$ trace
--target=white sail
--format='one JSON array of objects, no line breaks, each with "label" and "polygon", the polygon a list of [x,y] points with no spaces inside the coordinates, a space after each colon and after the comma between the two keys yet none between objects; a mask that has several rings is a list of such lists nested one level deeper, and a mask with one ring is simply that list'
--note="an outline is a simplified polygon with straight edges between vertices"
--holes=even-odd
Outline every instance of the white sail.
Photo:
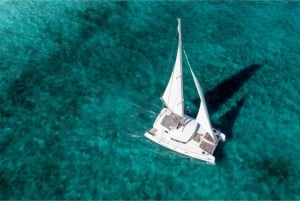
[{"label": "white sail", "polygon": [[213,138],[214,139],[212,132],[212,129],[210,119],[208,113],[206,104],[204,95],[200,85],[197,78],[194,73],[191,67],[189,66],[193,79],[195,84],[201,101],[200,106],[196,119],[199,124],[204,127]]},{"label": "white sail", "polygon": [[184,113],[184,107],[183,88],[182,67],[182,52],[181,31],[181,23],[179,18],[178,20],[178,47],[176,59],[172,74],[167,86],[161,98],[167,108],[171,110],[174,113],[180,116],[181,117],[183,117]]}]

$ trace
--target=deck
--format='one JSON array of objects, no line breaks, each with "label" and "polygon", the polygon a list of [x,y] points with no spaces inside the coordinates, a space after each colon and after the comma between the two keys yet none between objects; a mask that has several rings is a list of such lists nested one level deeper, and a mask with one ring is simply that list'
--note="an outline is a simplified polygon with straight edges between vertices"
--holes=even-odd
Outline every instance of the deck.
[{"label": "deck", "polygon": [[191,140],[186,143],[183,143],[173,139],[169,133],[162,132],[157,130],[153,128],[144,134],[149,139],[165,147],[190,157],[198,159],[203,160],[209,163],[214,164],[214,157],[212,154],[217,144],[211,142],[209,137],[204,134],[197,133]]}]

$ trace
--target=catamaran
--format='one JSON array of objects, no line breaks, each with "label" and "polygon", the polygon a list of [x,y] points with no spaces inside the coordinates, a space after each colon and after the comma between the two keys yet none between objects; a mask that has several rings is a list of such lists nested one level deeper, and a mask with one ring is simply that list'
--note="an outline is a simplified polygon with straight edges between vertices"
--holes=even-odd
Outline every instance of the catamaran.
[{"label": "catamaran", "polygon": [[[213,154],[217,146],[220,141],[225,141],[226,135],[219,130],[212,128],[211,123],[206,104],[204,95],[200,85],[191,67],[186,54],[182,48],[181,31],[181,19],[178,19],[178,46],[176,58],[172,73],[167,86],[161,98],[164,106],[157,117],[153,125],[153,128],[145,133],[145,137],[165,147],[189,157],[201,160],[211,164],[215,164],[215,158]],[[200,106],[196,118],[192,118],[184,113],[183,75],[182,70],[182,52],[184,53],[186,60],[200,99]]]}]

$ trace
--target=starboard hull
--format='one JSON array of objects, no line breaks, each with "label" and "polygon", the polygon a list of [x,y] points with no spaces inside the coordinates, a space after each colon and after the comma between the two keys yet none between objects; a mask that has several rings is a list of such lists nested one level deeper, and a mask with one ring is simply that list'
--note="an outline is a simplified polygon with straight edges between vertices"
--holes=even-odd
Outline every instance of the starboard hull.
[{"label": "starboard hull", "polygon": [[176,127],[177,123],[177,119],[167,108],[163,108],[159,115],[157,117],[154,123],[153,128],[145,133],[145,137],[156,143],[161,145],[169,149],[187,156],[193,158],[201,160],[206,162],[210,164],[215,164],[215,158],[213,154],[220,140],[223,141],[225,140],[225,135],[219,131],[213,128],[213,135],[208,134],[206,130],[193,118],[185,115],[183,125],[180,127]]},{"label": "starboard hull", "polygon": [[209,154],[201,154],[201,150],[196,151],[194,151],[200,148],[196,145],[194,145],[191,149],[191,145],[183,145],[183,146],[178,142],[174,141],[173,143],[170,138],[170,140],[167,140],[165,139],[169,137],[167,136],[162,136],[154,135],[150,131],[145,133],[145,137],[146,137],[150,140],[162,146],[171,150],[189,157],[192,158],[204,161],[205,162],[212,165],[215,165],[215,158],[213,155]]}]

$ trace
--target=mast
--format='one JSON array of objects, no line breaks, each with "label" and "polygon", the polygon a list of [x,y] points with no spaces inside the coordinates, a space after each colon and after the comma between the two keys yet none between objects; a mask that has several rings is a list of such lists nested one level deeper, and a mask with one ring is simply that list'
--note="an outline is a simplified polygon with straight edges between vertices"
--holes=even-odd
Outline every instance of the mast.
[{"label": "mast", "polygon": [[178,47],[177,52],[176,59],[171,77],[165,90],[161,98],[164,104],[168,109],[182,118],[183,118],[184,114],[184,104],[183,87],[182,66],[182,51],[181,30],[181,20],[182,19],[178,18]]}]

